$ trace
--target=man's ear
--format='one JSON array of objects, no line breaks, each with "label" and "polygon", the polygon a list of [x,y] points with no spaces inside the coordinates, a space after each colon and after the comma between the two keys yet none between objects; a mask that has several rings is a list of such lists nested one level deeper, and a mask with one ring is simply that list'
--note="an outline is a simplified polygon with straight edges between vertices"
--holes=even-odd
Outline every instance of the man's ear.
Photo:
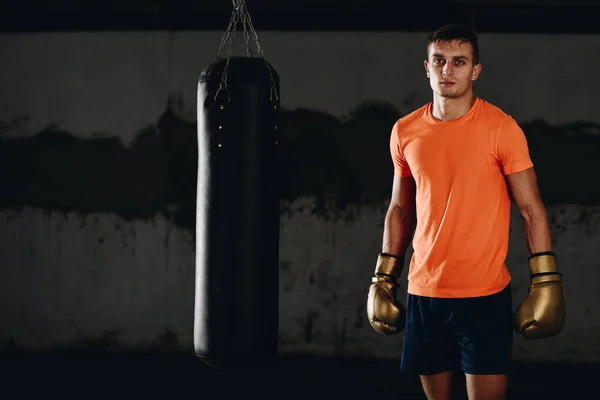
[{"label": "man's ear", "polygon": [[430,77],[429,66],[427,60],[424,61],[424,66],[426,71],[427,77]]},{"label": "man's ear", "polygon": [[478,64],[474,66],[472,77],[472,81],[473,81],[477,80],[481,72],[482,68],[482,64]]}]

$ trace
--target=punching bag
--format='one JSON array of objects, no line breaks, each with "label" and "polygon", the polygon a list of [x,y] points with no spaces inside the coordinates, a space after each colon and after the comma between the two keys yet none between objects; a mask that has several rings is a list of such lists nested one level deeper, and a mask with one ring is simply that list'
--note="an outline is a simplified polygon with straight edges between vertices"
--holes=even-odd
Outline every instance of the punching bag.
[{"label": "punching bag", "polygon": [[279,76],[264,58],[242,57],[217,58],[202,71],[198,85],[198,165],[196,231],[196,263],[194,341],[196,355],[208,365],[219,368],[264,364],[273,361],[277,354],[278,340],[278,312],[279,204],[276,154],[278,138],[279,92]]}]

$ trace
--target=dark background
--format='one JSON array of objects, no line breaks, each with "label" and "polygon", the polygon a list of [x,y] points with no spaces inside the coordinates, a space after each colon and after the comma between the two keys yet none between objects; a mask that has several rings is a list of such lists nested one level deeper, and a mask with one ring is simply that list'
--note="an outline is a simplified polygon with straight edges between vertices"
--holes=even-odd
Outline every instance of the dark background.
[{"label": "dark background", "polygon": [[[242,396],[250,398],[303,398],[322,394],[350,398],[422,398],[417,378],[399,374],[397,361],[340,357],[284,356],[275,368],[230,372],[210,369],[188,352],[172,349],[168,334],[161,345],[145,353],[114,352],[110,335],[89,345],[83,353],[80,348],[63,348],[41,353],[21,351],[16,341],[5,344],[0,369],[5,380],[23,393],[48,393],[84,397],[91,393],[106,393],[118,398],[132,396],[182,398],[187,395],[214,398]],[[129,220],[149,218],[175,204],[179,207],[173,218],[177,225],[192,232],[195,201],[196,125],[182,120],[167,106],[154,127],[141,131],[133,145],[126,149],[116,139],[78,140],[74,134],[49,127],[31,139],[0,138],[0,209],[19,209],[26,206],[54,211],[111,212]],[[257,31],[381,31],[428,32],[448,22],[466,23],[481,33],[564,34],[600,34],[600,5],[595,1],[519,1],[491,2],[436,1],[407,3],[387,0],[333,1],[256,1],[247,1]],[[282,162],[283,199],[291,201],[303,195],[317,196],[316,212],[324,212],[326,196],[336,194],[337,209],[352,203],[379,202],[389,194],[388,159],[371,159],[368,169],[354,163],[367,146],[386,146],[391,123],[406,112],[384,104],[369,104],[358,106],[347,120],[313,110],[282,110]],[[224,31],[231,14],[231,1],[104,1],[73,2],[7,1],[0,2],[0,31],[7,34],[72,31],[159,31],[163,30]],[[520,122],[532,147],[532,157],[539,169],[540,184],[547,206],[570,204],[593,207],[600,204],[600,186],[595,183],[600,167],[600,128],[595,122],[577,121],[557,127],[540,120]],[[598,366],[590,362],[557,363],[518,364],[511,385],[511,398],[583,398],[580,393],[593,385]],[[374,134],[367,139],[360,135],[368,125]],[[591,217],[582,211],[582,225]],[[3,121],[0,132],[10,127]],[[346,146],[339,150],[343,136]]]},{"label": "dark background", "polygon": [[[503,1],[449,1],[435,0],[424,2],[405,2],[390,0],[291,0],[287,1],[269,0],[256,0],[247,2],[254,24],[262,31],[309,30],[380,30],[429,31],[450,21],[468,24],[480,32],[545,33],[599,33],[600,29],[597,23],[600,6],[595,0]],[[54,1],[50,3],[29,0],[0,2],[0,31],[111,30],[222,30],[231,16],[231,1],[192,1],[188,0],[136,1]]]}]

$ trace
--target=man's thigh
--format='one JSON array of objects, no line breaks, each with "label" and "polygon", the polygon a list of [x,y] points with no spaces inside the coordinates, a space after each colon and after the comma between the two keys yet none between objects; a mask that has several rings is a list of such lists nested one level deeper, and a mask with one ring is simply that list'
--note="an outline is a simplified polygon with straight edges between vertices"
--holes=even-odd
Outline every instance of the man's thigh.
[{"label": "man's thigh", "polygon": [[474,375],[466,373],[466,386],[468,398],[470,400],[506,400],[508,384],[508,376],[503,374],[494,375],[490,374]]},{"label": "man's thigh", "polygon": [[456,339],[443,315],[436,309],[438,300],[409,294],[407,297],[406,306],[407,311],[401,362],[401,369],[406,372],[426,376],[431,376],[455,369],[460,360],[460,350],[457,344]]},{"label": "man's thigh", "polygon": [[[457,342],[460,348],[462,370],[467,374],[474,375],[509,375],[511,368],[511,354],[513,342],[513,314],[512,297],[510,284],[499,293],[488,296],[470,299],[464,299],[457,308],[451,320],[453,332],[457,338]],[[481,379],[504,381],[502,377],[495,378],[490,377]]]}]

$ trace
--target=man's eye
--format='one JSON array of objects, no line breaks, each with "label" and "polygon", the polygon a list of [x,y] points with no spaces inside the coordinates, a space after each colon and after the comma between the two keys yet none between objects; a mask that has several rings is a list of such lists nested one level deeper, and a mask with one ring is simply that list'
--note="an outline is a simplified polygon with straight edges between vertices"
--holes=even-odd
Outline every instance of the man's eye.
[{"label": "man's eye", "polygon": [[434,62],[438,63],[442,63],[444,61],[441,59],[434,59]]}]

